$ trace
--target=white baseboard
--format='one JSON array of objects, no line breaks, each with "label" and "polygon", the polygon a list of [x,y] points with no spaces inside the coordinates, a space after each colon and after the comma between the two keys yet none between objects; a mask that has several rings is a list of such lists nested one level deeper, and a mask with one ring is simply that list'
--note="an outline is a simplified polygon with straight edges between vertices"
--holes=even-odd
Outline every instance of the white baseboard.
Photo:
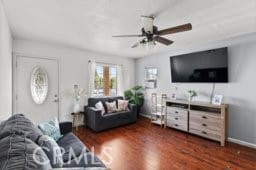
[{"label": "white baseboard", "polygon": [[140,116],[147,118],[151,119],[150,118],[150,115],[148,114],[144,114],[140,113]]},{"label": "white baseboard", "polygon": [[256,149],[256,144],[251,143],[247,142],[232,138],[228,137],[228,141],[234,143],[245,146]]}]

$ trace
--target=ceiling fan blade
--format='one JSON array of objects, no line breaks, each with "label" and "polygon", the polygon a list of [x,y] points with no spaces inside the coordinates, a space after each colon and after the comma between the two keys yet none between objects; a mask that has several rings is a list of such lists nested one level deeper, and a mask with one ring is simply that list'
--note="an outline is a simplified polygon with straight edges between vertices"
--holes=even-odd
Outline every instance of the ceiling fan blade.
[{"label": "ceiling fan blade", "polygon": [[154,37],[154,40],[165,45],[169,45],[173,43],[174,42],[170,40],[159,36],[155,36],[157,37]]},{"label": "ceiling fan blade", "polygon": [[192,30],[192,26],[189,22],[188,24],[186,24],[170,28],[169,28],[162,30],[159,31],[155,34],[158,35],[163,35],[172,34],[176,33],[181,32]]},{"label": "ceiling fan blade", "polygon": [[115,35],[117,36],[113,36],[111,37],[116,37],[120,38],[125,37],[143,37],[145,35]]},{"label": "ceiling fan blade", "polygon": [[135,48],[139,46],[140,44],[140,42],[139,42],[135,43],[135,44],[131,46],[131,48]]}]

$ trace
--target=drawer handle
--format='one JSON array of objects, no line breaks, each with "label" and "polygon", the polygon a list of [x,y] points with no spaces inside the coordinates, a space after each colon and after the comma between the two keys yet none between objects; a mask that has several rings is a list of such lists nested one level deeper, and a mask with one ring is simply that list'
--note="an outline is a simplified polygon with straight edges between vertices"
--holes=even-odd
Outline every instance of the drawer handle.
[{"label": "drawer handle", "polygon": [[178,120],[178,118],[175,118],[175,120]]},{"label": "drawer handle", "polygon": [[207,134],[207,132],[203,131],[202,132],[203,134]]},{"label": "drawer handle", "polygon": [[174,112],[177,114],[180,112],[176,111]]},{"label": "drawer handle", "polygon": [[202,116],[203,119],[207,119],[207,117],[206,116]]},{"label": "drawer handle", "polygon": [[202,124],[202,126],[206,127],[208,125],[206,124]]},{"label": "drawer handle", "polygon": [[180,125],[176,124],[175,124],[176,127]]}]

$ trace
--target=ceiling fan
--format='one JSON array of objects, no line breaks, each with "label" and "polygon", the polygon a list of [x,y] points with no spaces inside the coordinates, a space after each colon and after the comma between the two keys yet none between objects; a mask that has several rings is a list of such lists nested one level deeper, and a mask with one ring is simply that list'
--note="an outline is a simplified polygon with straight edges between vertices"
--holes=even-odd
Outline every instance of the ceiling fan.
[{"label": "ceiling fan", "polygon": [[132,46],[130,47],[134,48],[137,47],[141,44],[148,44],[150,43],[155,45],[155,42],[158,42],[167,46],[173,43],[173,41],[166,38],[160,36],[171,34],[187,31],[192,30],[192,26],[191,23],[189,23],[182,25],[161,30],[158,30],[158,27],[154,25],[153,26],[154,16],[141,16],[143,20],[143,27],[141,30],[141,34],[137,35],[121,35],[111,36],[114,37],[144,37],[142,40],[136,43]]}]

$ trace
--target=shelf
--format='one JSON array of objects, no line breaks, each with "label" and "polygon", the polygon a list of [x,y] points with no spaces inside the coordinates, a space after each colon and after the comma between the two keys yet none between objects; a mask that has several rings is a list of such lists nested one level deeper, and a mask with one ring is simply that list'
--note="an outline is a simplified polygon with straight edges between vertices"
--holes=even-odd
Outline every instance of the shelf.
[{"label": "shelf", "polygon": [[157,119],[159,120],[154,120],[150,122],[156,124],[160,125],[164,125],[165,124],[163,119],[161,123],[161,120]]},{"label": "shelf", "polygon": [[165,107],[167,105],[158,104],[155,106],[160,107]]},{"label": "shelf", "polygon": [[161,116],[165,116],[165,113],[161,112],[154,112],[150,114],[153,114],[151,115]]}]

